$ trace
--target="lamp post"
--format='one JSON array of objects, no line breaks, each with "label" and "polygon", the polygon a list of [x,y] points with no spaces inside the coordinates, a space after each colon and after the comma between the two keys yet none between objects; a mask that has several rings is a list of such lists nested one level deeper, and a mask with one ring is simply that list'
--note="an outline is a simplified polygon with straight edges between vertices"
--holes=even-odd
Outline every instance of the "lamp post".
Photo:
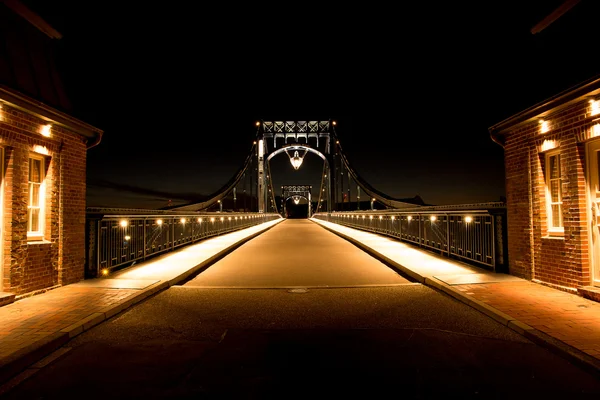
[{"label": "lamp post", "polygon": [[377,199],[373,198],[371,200],[371,209],[373,212],[374,208],[374,203],[376,200]]},{"label": "lamp post", "polygon": [[222,212],[222,208],[223,206],[221,200],[218,200],[219,206],[219,212]]}]

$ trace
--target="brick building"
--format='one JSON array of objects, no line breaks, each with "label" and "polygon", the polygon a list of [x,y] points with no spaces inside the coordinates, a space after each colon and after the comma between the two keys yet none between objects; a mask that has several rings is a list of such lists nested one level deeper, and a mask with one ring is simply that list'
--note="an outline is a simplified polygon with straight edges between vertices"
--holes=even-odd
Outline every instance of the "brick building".
[{"label": "brick building", "polygon": [[78,281],[84,278],[85,247],[86,165],[87,149],[100,142],[102,131],[70,115],[71,106],[59,75],[56,62],[56,43],[62,36],[42,19],[17,0],[2,0],[0,4],[0,225],[0,292],[4,292],[0,302],[8,298]]},{"label": "brick building", "polygon": [[509,272],[513,275],[599,300],[600,284],[600,77],[596,77],[529,108],[489,128],[492,139],[503,146],[505,163],[508,233]]}]

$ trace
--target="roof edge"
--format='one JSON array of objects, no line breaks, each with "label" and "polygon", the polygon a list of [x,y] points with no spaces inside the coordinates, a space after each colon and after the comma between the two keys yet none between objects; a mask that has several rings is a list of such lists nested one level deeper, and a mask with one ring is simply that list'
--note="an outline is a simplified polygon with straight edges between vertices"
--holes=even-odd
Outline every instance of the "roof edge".
[{"label": "roof edge", "polygon": [[31,10],[24,4],[18,0],[2,0],[3,3],[8,7],[42,32],[52,39],[62,39],[62,34],[55,29],[39,15]]},{"label": "roof edge", "polygon": [[86,123],[67,114],[57,110],[41,102],[35,100],[21,93],[0,84],[0,101],[10,105],[25,112],[30,113],[43,120],[49,120],[74,132],[86,138],[92,139],[98,143],[104,131]]},{"label": "roof edge", "polygon": [[507,129],[514,127],[542,114],[559,107],[566,106],[584,97],[600,93],[600,74],[555,95],[514,115],[488,128],[489,133],[494,137],[500,134]]}]

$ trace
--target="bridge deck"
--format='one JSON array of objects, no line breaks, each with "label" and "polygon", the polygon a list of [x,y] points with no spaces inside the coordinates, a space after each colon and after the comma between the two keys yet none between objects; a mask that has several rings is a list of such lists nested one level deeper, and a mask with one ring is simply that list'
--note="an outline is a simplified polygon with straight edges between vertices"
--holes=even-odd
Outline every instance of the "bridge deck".
[{"label": "bridge deck", "polygon": [[[508,275],[488,272],[419,250],[404,243],[385,237],[317,220],[312,225],[309,221],[275,220],[236,232],[212,238],[150,260],[105,278],[99,278],[65,286],[0,307],[0,320],[3,324],[0,333],[0,383],[6,378],[19,372],[76,336],[150,296],[170,286],[182,284],[185,279],[241,243],[260,246],[260,241],[244,241],[270,228],[261,238],[271,238],[269,246],[274,249],[286,242],[284,232],[312,232],[296,244],[308,245],[317,239],[314,235],[329,233],[316,224],[322,225],[364,245],[364,247],[397,264],[399,268],[418,281],[441,290],[460,301],[468,304],[538,343],[542,343],[588,369],[600,372],[600,315],[597,302]],[[403,279],[383,265],[367,268],[361,261],[365,255],[343,240],[334,246],[342,246],[322,264],[337,265],[345,280],[358,282],[363,267],[369,270],[369,277],[362,282],[376,282],[373,277]],[[317,243],[303,254],[296,252],[297,284],[305,271],[310,278],[307,267],[297,262],[305,257],[319,259],[315,255],[336,237],[325,235],[326,240]],[[220,271],[225,274],[229,260],[226,255],[221,261],[224,268],[216,268],[218,263],[204,271],[203,280]],[[259,254],[243,265],[255,265],[254,270],[259,271],[268,254]],[[316,274],[321,278],[319,284],[327,284],[327,275]],[[277,230],[278,226],[285,227],[288,221],[291,229]],[[243,244],[236,250],[241,254],[246,251]],[[286,259],[282,257],[280,265],[286,266]],[[279,236],[266,234],[279,232]]]},{"label": "bridge deck", "polygon": [[321,287],[378,286],[405,284],[410,282],[387,266],[350,243],[309,220],[287,219],[242,246],[216,263],[185,285],[187,286],[241,288]]}]

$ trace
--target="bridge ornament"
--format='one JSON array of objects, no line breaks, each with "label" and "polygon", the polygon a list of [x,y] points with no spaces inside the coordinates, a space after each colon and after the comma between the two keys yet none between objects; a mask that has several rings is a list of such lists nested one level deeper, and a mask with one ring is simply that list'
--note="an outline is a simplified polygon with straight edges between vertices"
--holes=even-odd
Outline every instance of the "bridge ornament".
[{"label": "bridge ornament", "polygon": [[302,164],[303,163],[303,159],[306,154],[309,151],[306,149],[301,157],[296,149],[294,152],[293,158],[292,155],[291,157],[286,147],[285,151],[289,158],[292,165],[295,170],[298,170]]}]

